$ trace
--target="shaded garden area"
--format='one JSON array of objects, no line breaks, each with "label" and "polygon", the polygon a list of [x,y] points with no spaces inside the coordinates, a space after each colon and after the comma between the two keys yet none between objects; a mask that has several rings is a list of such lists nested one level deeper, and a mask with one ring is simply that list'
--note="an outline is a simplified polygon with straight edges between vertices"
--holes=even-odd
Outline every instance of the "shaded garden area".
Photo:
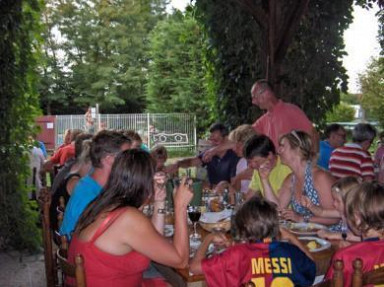
[{"label": "shaded garden area", "polygon": [[[28,137],[35,133],[34,120],[38,114],[83,113],[87,106],[98,103],[104,113],[155,112],[193,112],[197,114],[199,134],[213,121],[219,120],[233,127],[241,123],[250,123],[263,113],[255,107],[251,108],[250,89],[255,79],[268,77],[283,99],[298,104],[320,128],[326,121],[326,113],[339,103],[341,93],[346,92],[347,78],[341,59],[344,53],[343,33],[351,22],[353,3],[368,7],[382,1],[362,0],[319,1],[237,0],[224,1],[198,0],[183,13],[177,11],[166,13],[166,0],[124,1],[62,1],[11,0],[1,1],[0,28],[0,122],[2,133],[0,140],[1,173],[0,178],[0,248],[11,246],[20,249],[33,249],[40,245],[36,223],[38,215],[35,204],[27,199],[28,190],[24,183],[28,174]],[[372,107],[372,113],[380,114],[382,90],[380,84],[382,63],[380,59],[373,63],[371,71],[363,80],[363,92],[367,94],[366,100]]]}]

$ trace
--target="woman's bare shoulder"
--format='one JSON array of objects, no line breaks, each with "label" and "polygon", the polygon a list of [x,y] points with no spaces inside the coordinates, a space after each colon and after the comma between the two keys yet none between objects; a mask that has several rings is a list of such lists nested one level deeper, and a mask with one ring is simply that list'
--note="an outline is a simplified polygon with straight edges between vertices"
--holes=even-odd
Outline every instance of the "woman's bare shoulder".
[{"label": "woman's bare shoulder", "polygon": [[312,172],[315,180],[324,180],[329,181],[333,183],[335,180],[335,179],[330,173],[330,172],[320,168],[316,167],[314,167]]}]

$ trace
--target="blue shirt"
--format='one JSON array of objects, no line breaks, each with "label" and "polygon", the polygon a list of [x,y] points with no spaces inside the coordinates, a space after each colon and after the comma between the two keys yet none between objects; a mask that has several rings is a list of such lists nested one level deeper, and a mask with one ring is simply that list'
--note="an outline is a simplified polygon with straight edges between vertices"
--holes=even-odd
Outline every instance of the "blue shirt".
[{"label": "blue shirt", "polygon": [[65,210],[63,222],[60,231],[60,235],[66,235],[69,240],[71,238],[71,234],[74,230],[79,219],[82,213],[86,208],[90,202],[96,198],[101,192],[102,188],[89,174],[81,179],[75,187],[70,198]]},{"label": "blue shirt", "polygon": [[[203,166],[207,166],[208,181],[209,179],[210,184],[217,184],[221,181],[226,181],[230,182],[231,178],[235,176],[236,172],[237,162],[239,161],[239,157],[231,150],[227,150],[227,151],[223,157],[214,156],[210,162],[206,163],[203,162]],[[203,156],[203,153],[198,156],[201,160]]]},{"label": "blue shirt", "polygon": [[317,164],[319,166],[326,170],[329,170],[328,164],[332,153],[335,148],[330,145],[328,141],[320,141],[319,156]]},{"label": "blue shirt", "polygon": [[40,149],[41,149],[45,158],[47,157],[47,152],[44,142],[40,141],[38,141]]}]

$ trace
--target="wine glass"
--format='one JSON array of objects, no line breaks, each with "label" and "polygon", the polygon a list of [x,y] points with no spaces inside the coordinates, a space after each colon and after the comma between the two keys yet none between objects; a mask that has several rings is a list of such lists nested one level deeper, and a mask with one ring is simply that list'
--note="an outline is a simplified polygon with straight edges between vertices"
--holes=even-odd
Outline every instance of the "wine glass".
[{"label": "wine glass", "polygon": [[194,232],[191,236],[191,239],[196,240],[200,239],[202,237],[197,233],[196,226],[196,225],[200,218],[201,214],[201,210],[199,206],[189,206],[188,209],[188,215],[193,224]]}]

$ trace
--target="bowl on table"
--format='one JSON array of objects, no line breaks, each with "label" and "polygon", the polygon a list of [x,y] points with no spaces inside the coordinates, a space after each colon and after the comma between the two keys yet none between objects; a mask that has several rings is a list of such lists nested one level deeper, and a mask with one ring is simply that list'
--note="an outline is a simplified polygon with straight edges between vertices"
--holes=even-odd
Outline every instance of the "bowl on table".
[{"label": "bowl on table", "polygon": [[229,210],[224,210],[220,212],[207,212],[203,213],[199,221],[200,226],[205,230],[209,232],[212,232],[216,230],[222,230],[226,232],[228,232],[231,228],[231,221],[230,217],[233,211]]},{"label": "bowl on table", "polygon": [[231,228],[231,223],[230,218],[228,218],[224,220],[219,222],[213,223],[205,223],[200,221],[199,223],[201,227],[205,230],[209,232],[212,232],[216,230],[223,230],[226,232],[228,232]]}]

